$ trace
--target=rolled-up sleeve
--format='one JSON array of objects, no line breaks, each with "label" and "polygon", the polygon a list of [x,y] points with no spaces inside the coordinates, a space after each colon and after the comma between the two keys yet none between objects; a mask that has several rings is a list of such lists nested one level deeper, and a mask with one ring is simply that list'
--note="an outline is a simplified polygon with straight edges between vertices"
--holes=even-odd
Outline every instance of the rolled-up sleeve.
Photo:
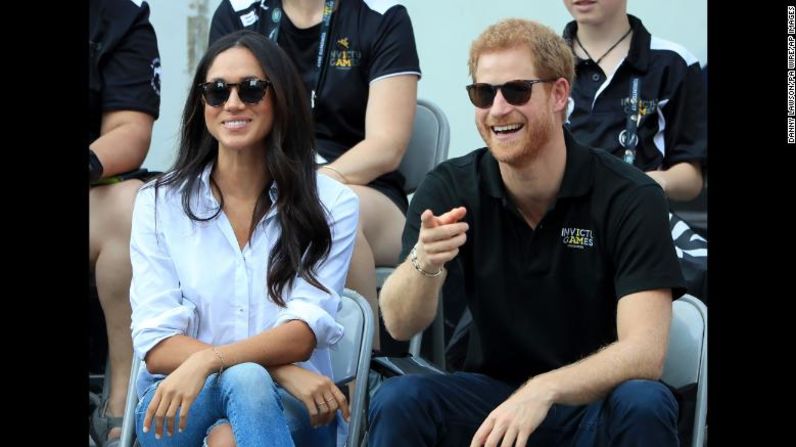
[{"label": "rolled-up sleeve", "polygon": [[164,339],[179,334],[194,336],[196,331],[198,322],[196,305],[187,300],[183,299],[176,270],[168,250],[168,245],[163,231],[168,223],[162,214],[169,214],[162,202],[156,214],[154,188],[146,187],[140,190],[137,196],[133,214],[130,247],[132,270],[132,279],[130,293],[132,312],[132,320],[131,324],[133,345],[136,354],[141,358],[145,358],[147,352]]},{"label": "rolled-up sleeve", "polygon": [[336,343],[343,336],[343,327],[334,320],[340,303],[340,294],[344,288],[354,247],[359,213],[359,199],[349,188],[343,188],[327,211],[327,217],[331,231],[332,243],[329,255],[316,269],[316,279],[328,289],[329,294],[310,284],[301,277],[297,277],[286,301],[286,307],[281,309],[276,321],[276,326],[291,320],[301,320],[308,324],[316,338],[317,348],[327,348]]}]

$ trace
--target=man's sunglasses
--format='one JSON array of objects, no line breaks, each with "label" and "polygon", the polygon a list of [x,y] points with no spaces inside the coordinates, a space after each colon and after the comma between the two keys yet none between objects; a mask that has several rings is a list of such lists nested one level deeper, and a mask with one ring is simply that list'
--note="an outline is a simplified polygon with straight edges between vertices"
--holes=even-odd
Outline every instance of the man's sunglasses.
[{"label": "man's sunglasses", "polygon": [[240,100],[245,103],[251,104],[255,104],[262,100],[266,93],[268,86],[272,84],[269,80],[249,79],[236,83],[228,83],[222,80],[218,80],[204,83],[198,85],[206,104],[212,107],[218,107],[225,103],[229,98],[232,87],[237,87],[237,93]]},{"label": "man's sunglasses", "polygon": [[505,100],[510,104],[516,106],[520,106],[528,102],[531,96],[533,85],[537,83],[550,82],[556,81],[553,79],[549,79],[545,80],[538,79],[534,80],[515,80],[507,82],[501,85],[493,85],[485,83],[475,83],[466,86],[469,98],[473,105],[479,108],[486,108],[491,107],[498,90],[500,90]]}]

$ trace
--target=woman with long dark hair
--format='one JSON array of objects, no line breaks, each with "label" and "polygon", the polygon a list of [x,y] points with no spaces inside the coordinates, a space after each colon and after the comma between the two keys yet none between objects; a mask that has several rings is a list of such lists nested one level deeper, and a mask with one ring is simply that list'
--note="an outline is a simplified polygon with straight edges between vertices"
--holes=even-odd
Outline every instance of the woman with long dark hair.
[{"label": "woman with long dark hair", "polygon": [[[410,140],[416,107],[417,87],[421,74],[412,23],[405,7],[396,1],[333,0],[224,0],[219,2],[210,26],[209,39],[211,43],[229,33],[241,29],[250,29],[267,36],[285,50],[300,72],[307,94],[306,101],[312,105],[317,152],[328,162],[320,166],[318,171],[349,186],[359,197],[361,206],[360,223],[347,285],[364,296],[374,310],[375,322],[379,322],[375,266],[394,266],[400,262],[401,240],[408,204],[404,187],[405,179],[398,169]],[[378,323],[373,347],[380,348]]]},{"label": "woman with long dark hair", "polygon": [[289,59],[278,46],[256,32],[244,31],[228,35],[212,44],[199,64],[186,101],[178,156],[173,169],[140,190],[134,211],[131,250],[133,277],[131,290],[133,342],[136,352],[147,364],[137,383],[136,431],[142,445],[236,445],[334,445],[337,410],[348,419],[348,403],[332,381],[329,348],[341,337],[343,328],[334,321],[353,250],[358,216],[358,198],[347,188],[315,171],[312,124],[301,79]]}]

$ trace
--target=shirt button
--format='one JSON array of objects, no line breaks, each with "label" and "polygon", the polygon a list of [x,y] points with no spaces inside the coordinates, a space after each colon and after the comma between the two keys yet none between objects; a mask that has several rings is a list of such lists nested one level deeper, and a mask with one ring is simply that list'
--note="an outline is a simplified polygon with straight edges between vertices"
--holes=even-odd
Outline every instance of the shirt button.
[{"label": "shirt button", "polygon": [[601,78],[601,77],[598,73],[594,73],[592,76],[592,78],[594,82],[598,82]]}]

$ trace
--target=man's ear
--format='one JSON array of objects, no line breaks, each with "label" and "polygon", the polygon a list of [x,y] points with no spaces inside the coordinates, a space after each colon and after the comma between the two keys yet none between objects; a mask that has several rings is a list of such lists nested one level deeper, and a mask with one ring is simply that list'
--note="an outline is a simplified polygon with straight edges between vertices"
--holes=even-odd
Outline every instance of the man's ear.
[{"label": "man's ear", "polygon": [[570,84],[565,78],[558,78],[553,84],[551,91],[551,99],[553,102],[553,107],[555,112],[561,112],[566,110],[570,93]]}]

